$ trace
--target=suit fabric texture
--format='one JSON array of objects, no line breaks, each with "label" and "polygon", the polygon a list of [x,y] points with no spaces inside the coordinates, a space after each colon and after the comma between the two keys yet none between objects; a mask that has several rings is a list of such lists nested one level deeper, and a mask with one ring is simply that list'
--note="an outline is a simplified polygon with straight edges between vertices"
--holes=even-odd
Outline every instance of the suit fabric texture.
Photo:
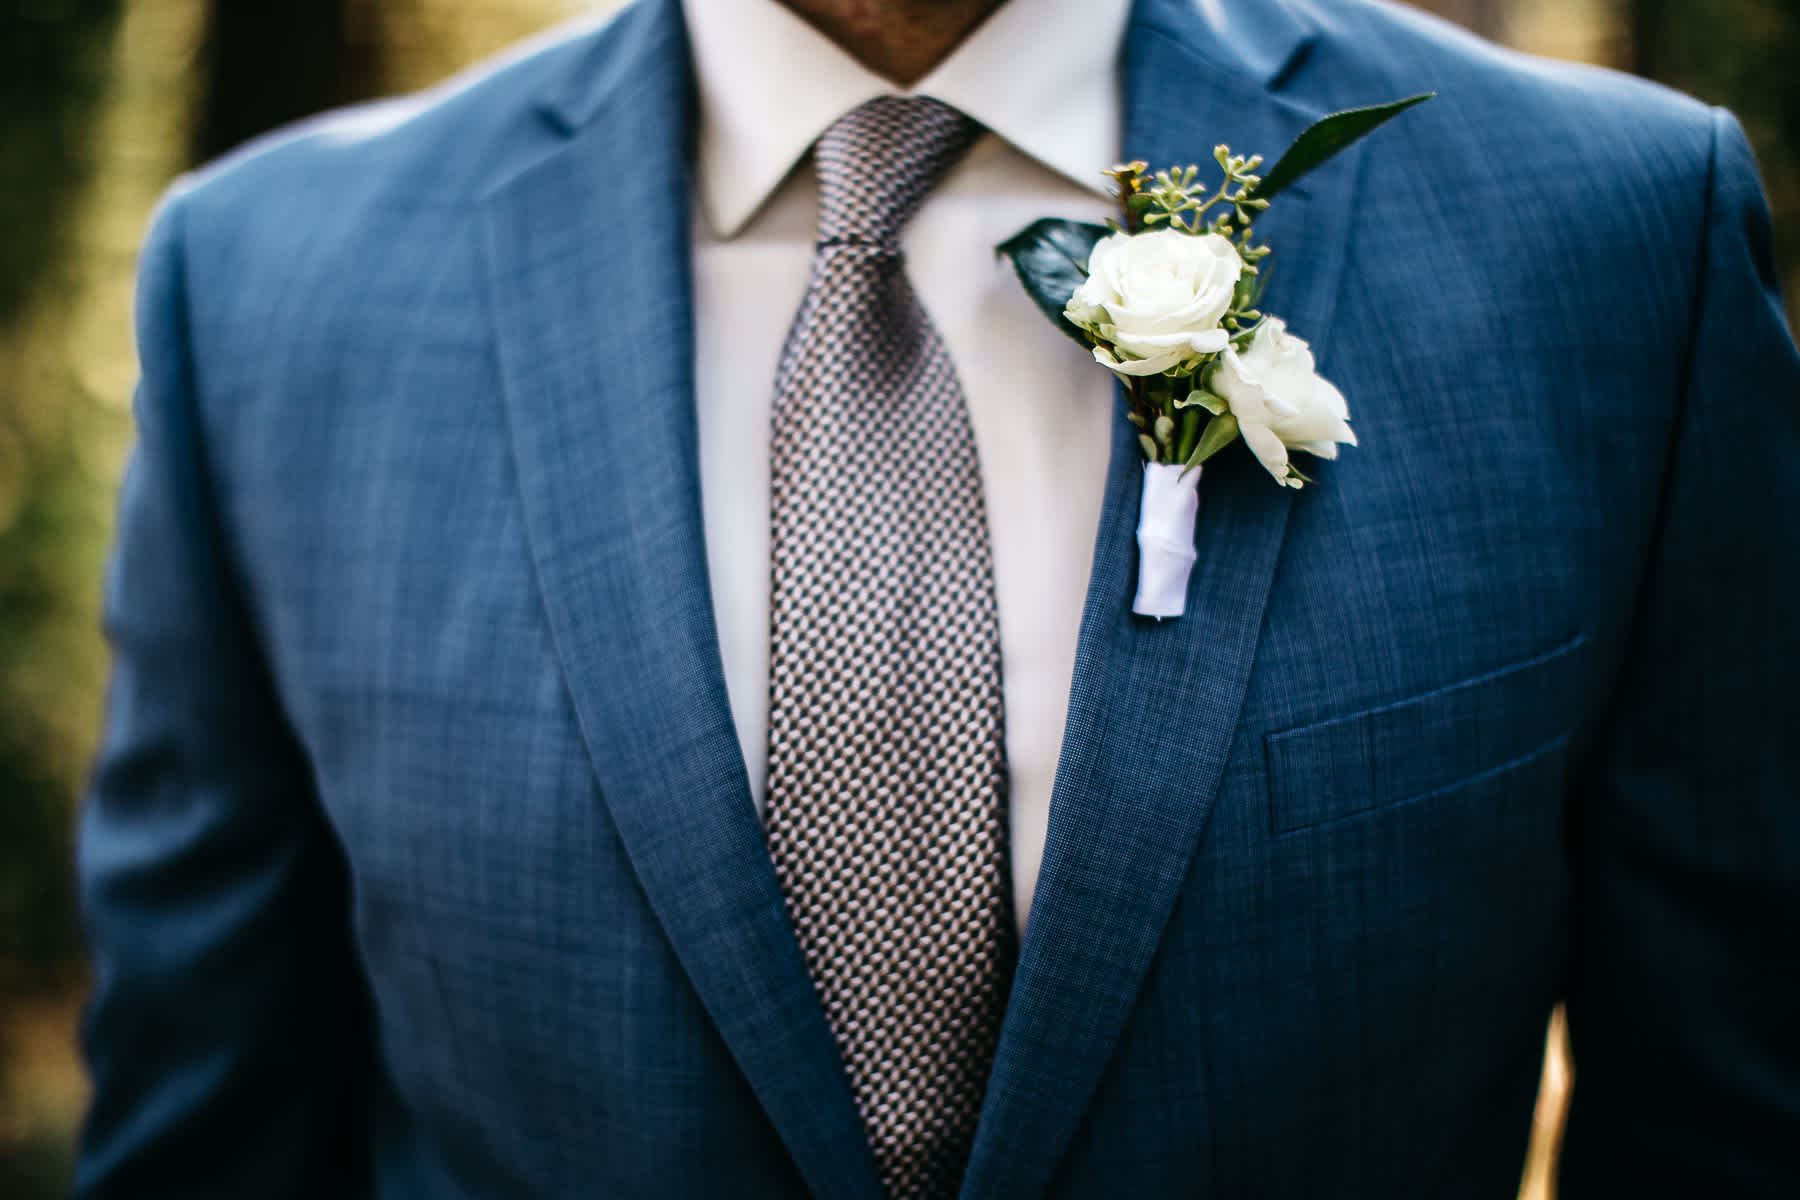
[{"label": "suit fabric texture", "polygon": [[[1522,60],[1403,11],[1347,0],[1139,0],[1123,45],[1128,157],[1206,164],[1215,143],[1272,155],[1322,113],[1433,89],[1440,94],[1284,194],[1259,229],[1276,249],[1268,298],[1348,396],[1360,442],[1294,494],[1234,448],[1207,467],[1187,617],[1161,624],[1129,615],[1139,451],[1119,420],[1043,863],[963,1197],[1511,1196],[1518,1183],[1546,1015],[1567,999],[1578,1076],[1563,1166],[1565,1195],[1800,1195],[1800,820],[1797,745],[1780,716],[1797,654],[1791,566],[1800,552],[1800,360],[1782,323],[1755,165],[1730,117],[1622,76]],[[105,612],[116,655],[108,728],[83,819],[80,868],[96,978],[84,1036],[97,1088],[77,1167],[80,1196],[878,1196],[873,1160],[783,908],[733,732],[709,605],[695,450],[689,277],[691,78],[675,0],[642,0],[605,26],[557,38],[426,97],[333,116],[258,146],[176,188],[157,217],[141,262],[139,446],[125,481]]]}]

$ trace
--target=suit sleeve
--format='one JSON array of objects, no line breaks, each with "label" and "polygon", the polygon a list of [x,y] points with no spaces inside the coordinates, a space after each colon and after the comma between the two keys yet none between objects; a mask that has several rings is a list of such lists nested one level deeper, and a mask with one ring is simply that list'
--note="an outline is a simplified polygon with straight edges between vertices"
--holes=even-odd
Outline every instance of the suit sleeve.
[{"label": "suit sleeve", "polygon": [[1598,764],[1572,815],[1577,897],[1575,960],[1567,998],[1576,1078],[1561,1170],[1565,1198],[1639,1195],[1800,1196],[1800,726],[1794,722],[1796,668],[1800,659],[1800,358],[1786,329],[1771,261],[1768,217],[1749,146],[1731,117],[1715,112],[1705,220],[1682,406],[1666,468],[1666,484],[1655,544]]},{"label": "suit sleeve", "polygon": [[77,1196],[349,1196],[365,1189],[359,1106],[371,1059],[364,995],[351,946],[344,861],[314,797],[307,765],[284,720],[244,605],[210,485],[184,295],[182,200],[166,204],[145,247],[139,278],[138,331],[142,372],[136,403],[139,442],[123,483],[117,539],[105,592],[106,627],[114,651],[107,724],[79,828],[79,877],[94,978],[82,1036],[95,1090],[75,1168]]}]

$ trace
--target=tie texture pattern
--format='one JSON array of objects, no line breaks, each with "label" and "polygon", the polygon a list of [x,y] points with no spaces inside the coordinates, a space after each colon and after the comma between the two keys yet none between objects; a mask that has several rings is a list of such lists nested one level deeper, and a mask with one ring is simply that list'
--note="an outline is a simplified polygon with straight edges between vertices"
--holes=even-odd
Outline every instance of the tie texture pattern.
[{"label": "tie texture pattern", "polygon": [[954,110],[930,99],[885,97],[861,106],[831,126],[815,148],[822,204],[812,281],[781,358],[773,417],[771,714],[767,823],[773,860],[803,952],[840,1049],[890,1197],[953,1196],[967,1161],[1016,958],[1007,855],[999,630],[978,456],[966,404],[947,352],[905,278],[898,238],[929,190],[972,144],[980,128]]}]

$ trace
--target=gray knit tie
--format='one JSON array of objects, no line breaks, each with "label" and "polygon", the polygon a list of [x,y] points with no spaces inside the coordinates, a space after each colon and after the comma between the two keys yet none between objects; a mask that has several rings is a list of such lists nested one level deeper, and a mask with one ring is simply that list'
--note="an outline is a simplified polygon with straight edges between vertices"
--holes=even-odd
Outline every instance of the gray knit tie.
[{"label": "gray knit tie", "polygon": [[939,101],[886,96],[841,117],[814,148],[821,189],[819,236],[810,287],[788,338],[777,378],[772,447],[772,667],[767,821],[772,855],[798,938],[846,1066],[888,1194],[896,1198],[953,1196],[966,1166],[1016,957],[1007,856],[1002,704],[997,609],[977,451],[962,391],[946,350],[906,279],[897,238],[929,190],[975,141],[980,127]]}]

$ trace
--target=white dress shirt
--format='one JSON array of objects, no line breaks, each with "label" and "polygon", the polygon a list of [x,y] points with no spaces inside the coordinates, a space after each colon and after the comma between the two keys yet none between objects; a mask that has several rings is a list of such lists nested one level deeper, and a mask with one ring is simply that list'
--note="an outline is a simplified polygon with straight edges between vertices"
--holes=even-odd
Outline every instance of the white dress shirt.
[{"label": "white dress shirt", "polygon": [[873,73],[774,0],[684,0],[700,89],[695,230],[696,381],[707,554],[730,704],[757,804],[763,804],[767,755],[770,579],[769,543],[771,403],[778,356],[810,278],[818,185],[807,153],[815,139],[843,113],[882,93],[930,95],[973,117],[990,131],[932,194],[902,236],[908,276],[949,350],[968,400],[980,458],[993,549],[1000,621],[1014,892],[1022,929],[1041,860],[1108,460],[1113,397],[1110,375],[1037,312],[994,247],[1035,219],[1049,215],[1100,221],[1114,212],[1101,172],[1118,162],[1122,122],[1117,60],[1129,0],[1008,0],[915,88],[901,89]]}]

